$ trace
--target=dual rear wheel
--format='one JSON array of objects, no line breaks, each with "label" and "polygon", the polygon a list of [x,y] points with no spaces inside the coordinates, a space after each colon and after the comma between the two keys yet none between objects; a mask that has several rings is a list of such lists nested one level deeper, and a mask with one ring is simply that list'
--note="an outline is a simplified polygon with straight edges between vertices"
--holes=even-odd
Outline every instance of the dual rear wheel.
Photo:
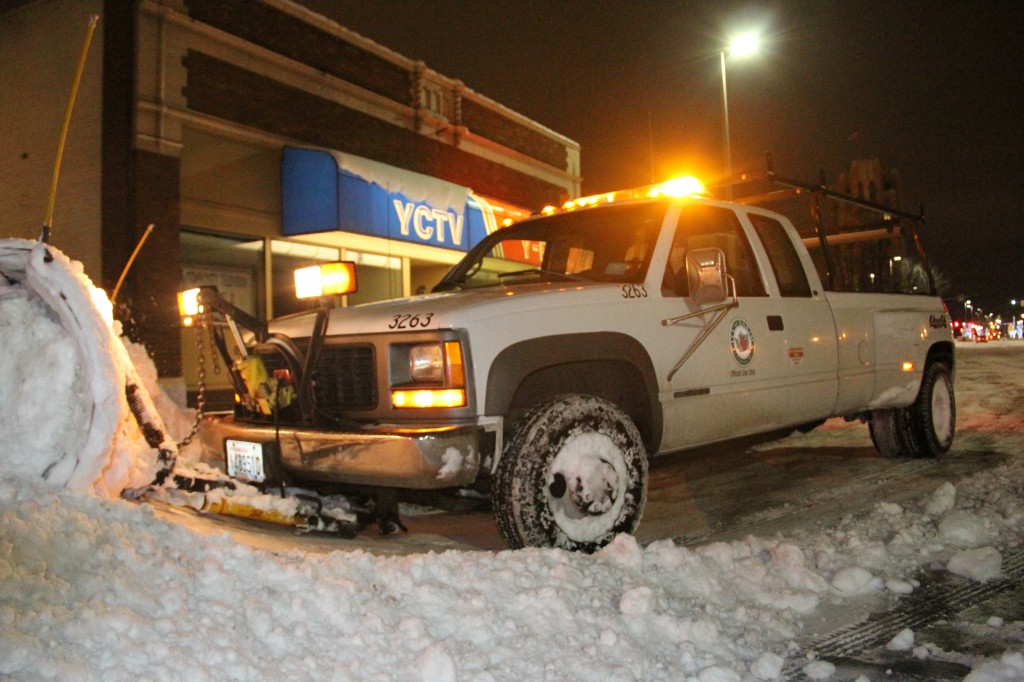
[{"label": "dual rear wheel", "polygon": [[906,407],[872,411],[870,416],[869,427],[872,440],[876,448],[881,454],[891,457],[936,457],[948,451],[952,444],[955,432],[956,410],[951,372],[948,366],[940,362],[934,362],[926,367],[919,391],[914,403]]}]

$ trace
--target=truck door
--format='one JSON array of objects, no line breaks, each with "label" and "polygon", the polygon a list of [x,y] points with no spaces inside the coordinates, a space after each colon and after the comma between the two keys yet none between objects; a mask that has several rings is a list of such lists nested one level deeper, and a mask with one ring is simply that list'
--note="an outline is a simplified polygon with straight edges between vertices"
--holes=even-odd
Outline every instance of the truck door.
[{"label": "truck door", "polygon": [[686,275],[682,268],[687,252],[712,246],[724,252],[727,271],[735,280],[738,306],[730,309],[674,375],[672,369],[714,320],[717,312],[661,327],[652,352],[658,372],[664,416],[663,450],[683,448],[771,430],[791,424],[787,403],[793,374],[785,336],[777,331],[778,319],[790,316],[780,308],[779,296],[770,296],[745,228],[732,208],[693,202],[683,205],[667,257],[658,308],[663,320],[702,309],[690,297]]},{"label": "truck door", "polygon": [[774,277],[774,282],[769,281],[771,299],[774,305],[772,333],[781,341],[780,357],[785,371],[787,412],[792,424],[812,422],[830,416],[835,410],[838,387],[836,327],[828,300],[824,296],[815,268],[805,249],[796,245],[800,238],[791,226],[786,226],[773,216],[751,211],[744,214],[749,220],[768,260],[768,267]]}]

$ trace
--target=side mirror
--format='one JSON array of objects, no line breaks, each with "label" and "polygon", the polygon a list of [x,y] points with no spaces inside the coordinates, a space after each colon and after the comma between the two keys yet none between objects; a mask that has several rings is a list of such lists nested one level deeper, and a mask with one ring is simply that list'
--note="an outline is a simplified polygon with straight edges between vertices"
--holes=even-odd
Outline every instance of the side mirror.
[{"label": "side mirror", "polygon": [[720,248],[711,247],[707,248],[696,249],[688,253],[686,259],[686,269],[691,297],[698,305],[722,303],[728,298],[728,291],[725,255]]}]

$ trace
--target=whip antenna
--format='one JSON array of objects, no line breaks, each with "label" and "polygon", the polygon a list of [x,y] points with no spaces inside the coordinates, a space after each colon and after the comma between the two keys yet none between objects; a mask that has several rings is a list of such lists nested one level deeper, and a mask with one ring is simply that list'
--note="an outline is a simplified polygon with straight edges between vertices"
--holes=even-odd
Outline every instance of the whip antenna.
[{"label": "whip antenna", "polygon": [[83,47],[80,56],[77,68],[64,118],[55,161],[48,200],[47,210],[39,242],[48,243],[53,217],[58,179],[72,112],[93,34],[99,19],[99,14],[93,14],[90,18]]}]

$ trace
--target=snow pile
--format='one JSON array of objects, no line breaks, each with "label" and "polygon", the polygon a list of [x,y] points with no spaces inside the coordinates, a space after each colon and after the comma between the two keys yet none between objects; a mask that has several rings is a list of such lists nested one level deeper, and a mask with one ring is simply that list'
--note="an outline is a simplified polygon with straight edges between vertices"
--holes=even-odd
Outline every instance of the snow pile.
[{"label": "snow pile", "polygon": [[[0,478],[0,674],[20,679],[256,679],[287,675],[290,679],[501,680],[523,679],[766,680],[778,678],[803,621],[825,605],[865,594],[902,593],[922,564],[943,563],[963,550],[943,542],[939,526],[968,508],[998,531],[1001,541],[1021,542],[1024,461],[977,476],[955,489],[956,506],[937,518],[924,511],[934,495],[899,511],[883,503],[868,518],[796,540],[750,538],[688,549],[663,540],[641,548],[631,536],[622,536],[593,556],[550,550],[431,554],[380,558],[361,551],[317,555],[256,550],[236,544],[226,535],[206,538],[157,519],[145,506],[78,495],[35,479]],[[825,660],[810,660],[802,668],[810,679],[827,679],[835,668]],[[914,645],[909,630],[893,640],[893,650]],[[974,680],[1013,679],[980,675]],[[1015,665],[1010,655],[999,670]]]},{"label": "snow pile", "polygon": [[135,371],[114,329],[111,306],[104,293],[92,285],[78,262],[71,261],[54,247],[27,240],[0,240],[0,327],[4,340],[0,363],[0,425],[0,470],[41,479],[79,491],[91,491],[104,497],[116,497],[125,487],[149,484],[158,468],[154,451],[147,444],[130,412],[125,395],[126,384]]},{"label": "snow pile", "polygon": [[360,552],[313,556],[260,553],[218,536],[198,544],[194,536],[124,502],[104,502],[34,485],[0,484],[1,535],[11,547],[0,567],[3,579],[0,613],[5,635],[0,648],[0,675],[70,678],[94,676],[110,679],[262,679],[270,670],[294,679],[678,679],[679,675],[756,666],[770,680],[782,666],[779,655],[765,656],[754,643],[774,642],[795,632],[798,612],[812,606],[816,598],[803,586],[805,570],[793,565],[792,548],[753,540],[696,552],[662,542],[643,550],[627,535],[594,557],[553,550],[379,558]]}]

